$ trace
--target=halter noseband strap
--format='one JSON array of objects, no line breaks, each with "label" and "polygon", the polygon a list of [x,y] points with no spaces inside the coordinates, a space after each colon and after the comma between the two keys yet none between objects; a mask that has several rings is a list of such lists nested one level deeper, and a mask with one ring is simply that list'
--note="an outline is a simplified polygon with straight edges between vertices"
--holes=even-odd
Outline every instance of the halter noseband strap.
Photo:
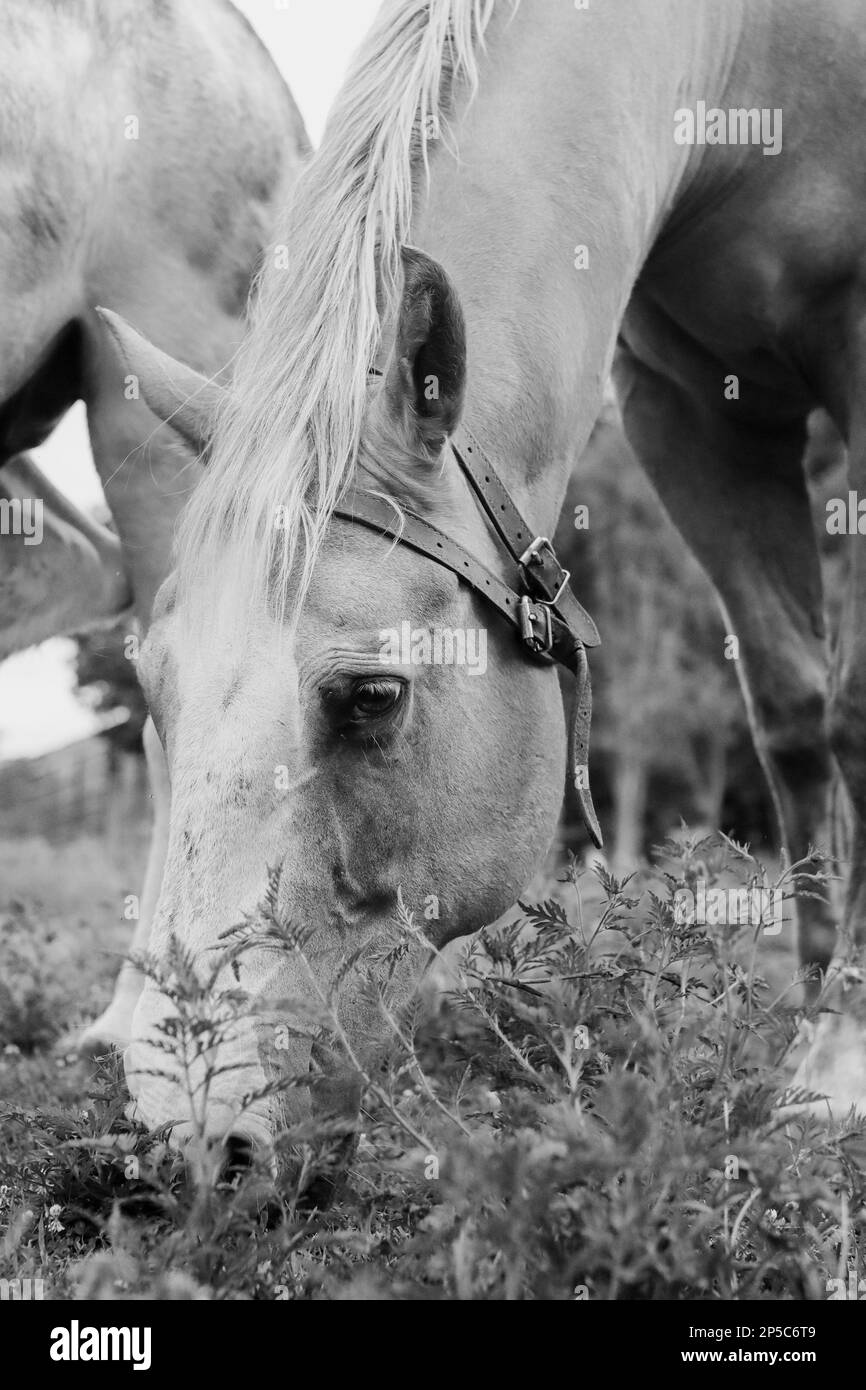
[{"label": "halter noseband strap", "polygon": [[436,526],[404,508],[398,509],[383,496],[356,491],[335,509],[334,515],[376,531],[449,569],[504,616],[516,628],[528,653],[536,659],[556,660],[576,676],[571,722],[569,760],[575,790],[584,821],[595,846],[602,848],[602,837],[589,786],[588,761],[592,700],[586,648],[600,644],[597,627],[567,586],[571,575],[561,567],[549,538],[534,536],[475,436],[462,425],[450,440],[455,458],[498,536],[514,569],[514,583],[506,583]]}]

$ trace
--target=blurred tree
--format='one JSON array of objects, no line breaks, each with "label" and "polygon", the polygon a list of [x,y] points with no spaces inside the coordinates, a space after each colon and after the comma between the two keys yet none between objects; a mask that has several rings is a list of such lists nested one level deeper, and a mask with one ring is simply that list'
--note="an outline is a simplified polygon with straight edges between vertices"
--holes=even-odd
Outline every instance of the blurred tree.
[{"label": "blurred tree", "polygon": [[816,410],[809,416],[807,445],[804,460],[804,467],[811,496],[813,520],[821,563],[826,613],[831,646],[835,647],[839,627],[851,548],[851,537],[831,535],[827,527],[827,502],[832,498],[846,498],[849,487],[845,444],[829,416],[823,410]]},{"label": "blurred tree", "polygon": [[[129,658],[127,640],[138,629],[132,616],[123,616],[113,627],[77,635],[75,665],[76,691],[84,704],[97,713],[111,713],[124,709],[128,711],[128,720],[107,729],[102,733],[117,753],[128,752],[143,754],[141,735],[148,711],[137,677],[135,662]],[[109,507],[104,503],[91,509],[94,519],[111,530],[116,530]]]},{"label": "blurred tree", "polygon": [[[850,536],[830,535],[827,525],[827,503],[832,498],[846,498],[850,486],[846,446],[834,423],[823,410],[815,410],[808,420],[808,436],[804,467],[811,496],[813,519],[821,563],[825,613],[831,652],[836,654],[844,599],[847,588],[853,541]],[[850,864],[853,830],[853,808],[841,778],[836,776],[832,790],[831,817],[833,836],[833,856],[840,865]]]},{"label": "blurred tree", "polygon": [[147,714],[147,707],[137,677],[135,663],[126,656],[127,639],[130,635],[130,618],[125,618],[112,629],[77,636],[75,667],[77,691],[89,707],[99,712],[111,712],[125,708],[130,713],[127,721],[106,730],[104,736],[121,752],[142,752],[141,733]]},{"label": "blurred tree", "polygon": [[[692,823],[716,828],[721,822],[727,779],[727,754],[732,743],[741,742],[747,725],[733,660],[725,658],[725,628],[710,584],[667,518],[625,441],[616,406],[606,403],[588,447],[571,480],[556,541],[563,562],[572,572],[574,589],[592,611],[602,634],[603,646],[591,656],[594,692],[593,766],[601,762],[606,774],[612,860],[619,869],[633,867],[644,851],[648,831],[660,838],[683,816]],[[762,777],[755,758],[752,771]]]}]

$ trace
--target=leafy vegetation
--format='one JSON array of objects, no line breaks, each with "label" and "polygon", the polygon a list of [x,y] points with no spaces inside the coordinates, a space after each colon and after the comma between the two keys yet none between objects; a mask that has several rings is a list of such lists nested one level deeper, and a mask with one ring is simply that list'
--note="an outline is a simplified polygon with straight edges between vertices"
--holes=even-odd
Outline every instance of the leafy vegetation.
[{"label": "leafy vegetation", "polygon": [[[446,991],[430,992],[394,1029],[387,1055],[370,1073],[356,1145],[339,1198],[324,1212],[308,1206],[299,1190],[317,1177],[333,1177],[341,1137],[307,1124],[284,1141],[301,1163],[276,1179],[266,1167],[220,1177],[215,1164],[193,1176],[161,1133],[145,1133],[130,1120],[120,1066],[109,1058],[94,1078],[44,1047],[61,983],[44,970],[42,1013],[27,958],[12,951],[3,1001],[0,1278],[42,1278],[46,1297],[261,1299],[824,1299],[831,1278],[850,1278],[865,1219],[861,1125],[831,1132],[814,1121],[781,1118],[776,1107],[802,1011],[788,953],[751,926],[706,927],[677,920],[673,894],[701,873],[715,882],[768,883],[765,870],[729,840],[695,843],[684,835],[668,845],[647,882],[615,883],[600,866],[586,875],[573,869],[536,905],[525,904],[510,924],[464,943]],[[177,970],[172,984],[193,1011],[200,1006],[194,979]],[[354,962],[355,988],[370,988],[363,956]],[[777,881],[787,894],[797,874],[790,869]],[[29,934],[35,923],[19,908],[20,931]],[[398,932],[418,932],[405,913]],[[302,937],[284,945],[302,952]]]}]

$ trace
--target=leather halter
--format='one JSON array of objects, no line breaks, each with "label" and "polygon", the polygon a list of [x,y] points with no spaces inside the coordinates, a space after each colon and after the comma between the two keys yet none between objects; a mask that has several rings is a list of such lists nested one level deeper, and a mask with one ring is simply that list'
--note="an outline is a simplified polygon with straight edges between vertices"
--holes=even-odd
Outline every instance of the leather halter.
[{"label": "leather halter", "polygon": [[601,849],[602,837],[589,786],[588,761],[592,703],[590,679],[586,648],[599,645],[600,639],[595,624],[568,588],[570,573],[561,567],[549,538],[536,536],[523,518],[484,450],[466,425],[461,425],[449,441],[457,462],[506,552],[507,568],[514,571],[513,583],[506,583],[433,524],[401,506],[399,510],[383,496],[357,490],[335,509],[334,515],[382,534],[447,568],[495,608],[517,629],[527,654],[535,659],[557,661],[576,676],[570,728],[569,765],[582,816],[594,844]]}]

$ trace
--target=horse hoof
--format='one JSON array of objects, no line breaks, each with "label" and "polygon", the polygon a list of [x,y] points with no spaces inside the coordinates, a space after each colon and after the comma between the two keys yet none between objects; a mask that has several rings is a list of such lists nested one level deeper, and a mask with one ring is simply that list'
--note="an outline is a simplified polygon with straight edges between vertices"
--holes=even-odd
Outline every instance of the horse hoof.
[{"label": "horse hoof", "polygon": [[85,1030],[78,1040],[76,1048],[79,1057],[90,1060],[114,1051],[123,1052],[130,1042],[131,1032],[128,1021],[113,1014],[110,1009]]}]

